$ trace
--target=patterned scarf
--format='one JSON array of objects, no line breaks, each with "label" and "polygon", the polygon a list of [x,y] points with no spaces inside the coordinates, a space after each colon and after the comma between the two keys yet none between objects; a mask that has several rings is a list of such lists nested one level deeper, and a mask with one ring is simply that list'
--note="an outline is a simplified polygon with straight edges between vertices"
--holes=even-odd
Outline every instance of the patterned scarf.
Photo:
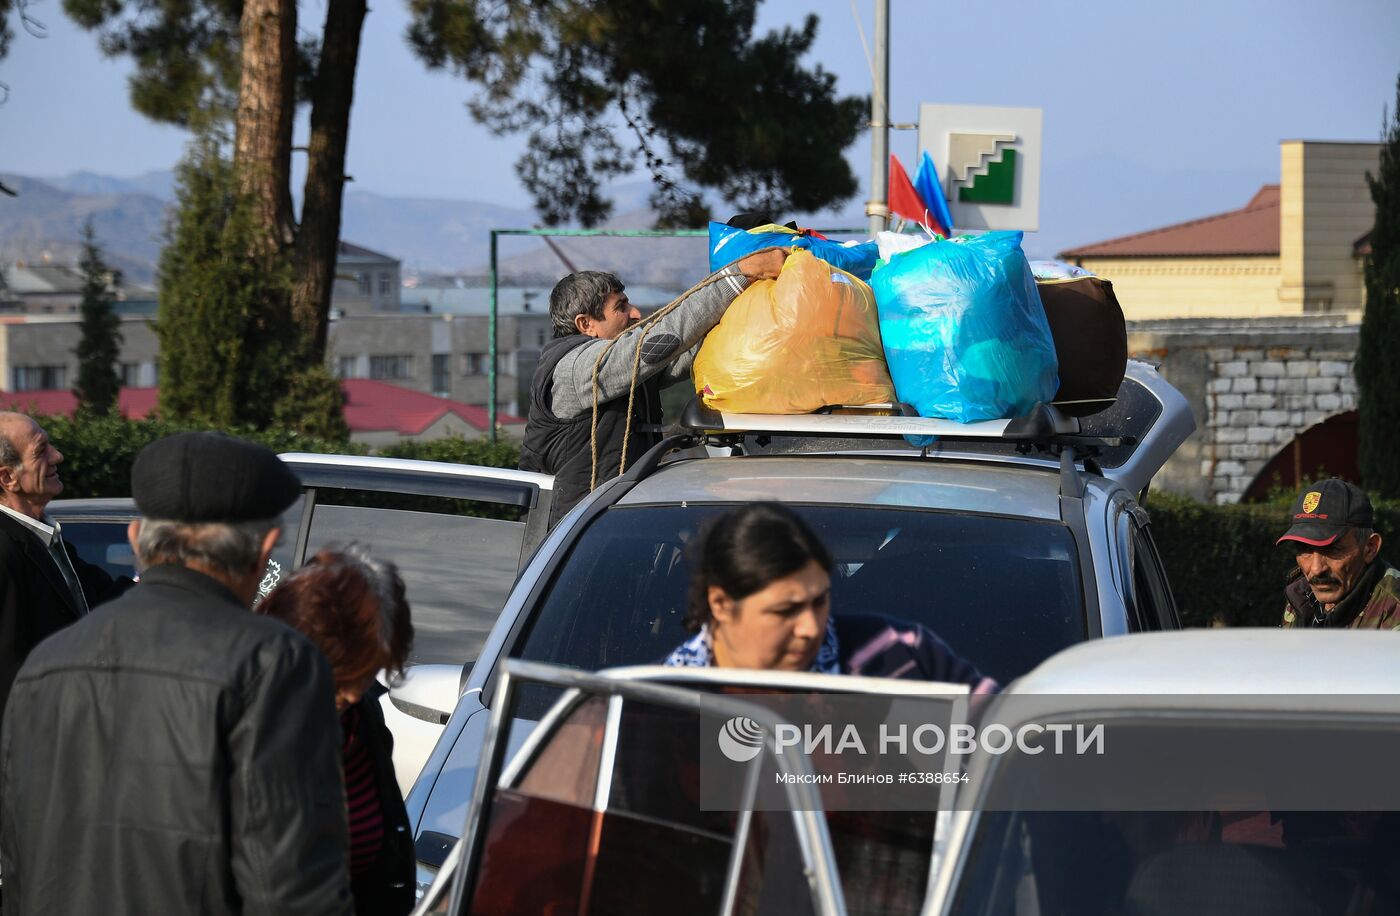
[{"label": "patterned scarf", "polygon": [[[714,665],[712,646],[707,623],[693,636],[672,652],[663,663],[667,666],[688,667],[710,667]],[[823,642],[813,663],[808,670],[813,673],[841,674],[838,640],[833,622],[829,616]]]}]

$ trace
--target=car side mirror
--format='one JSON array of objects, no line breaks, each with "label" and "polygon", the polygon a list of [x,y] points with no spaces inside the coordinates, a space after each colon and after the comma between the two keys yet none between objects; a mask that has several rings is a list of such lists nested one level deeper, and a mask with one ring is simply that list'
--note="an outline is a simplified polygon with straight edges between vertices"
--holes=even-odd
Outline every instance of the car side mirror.
[{"label": "car side mirror", "polygon": [[389,689],[389,698],[394,707],[405,714],[438,725],[446,724],[455,708],[461,692],[461,685],[470,666],[470,662],[466,666],[439,664],[426,664],[411,666],[404,673],[401,683]]}]

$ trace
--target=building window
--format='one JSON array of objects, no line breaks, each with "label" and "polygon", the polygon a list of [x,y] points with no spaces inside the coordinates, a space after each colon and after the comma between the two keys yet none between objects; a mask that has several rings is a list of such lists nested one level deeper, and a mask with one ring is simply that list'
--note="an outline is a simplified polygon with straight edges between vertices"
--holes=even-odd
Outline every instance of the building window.
[{"label": "building window", "polygon": [[357,377],[357,371],[358,357],[354,355],[344,355],[337,358],[337,373],[339,378],[346,379],[352,379]]},{"label": "building window", "polygon": [[385,272],[379,273],[379,292],[380,296],[389,296],[392,291],[392,277],[391,273]]},{"label": "building window", "polygon": [[354,275],[358,285],[360,295],[366,297],[371,296],[371,275],[366,272],[359,272]]},{"label": "building window", "polygon": [[473,352],[464,354],[463,363],[463,374],[469,376],[474,376],[486,374],[488,365],[486,353]]},{"label": "building window", "polygon": [[121,386],[125,387],[140,387],[140,372],[141,364],[136,362],[123,362],[120,365]]},{"label": "building window", "polygon": [[432,389],[434,394],[441,397],[447,397],[450,390],[450,354],[433,354],[432,359]]},{"label": "building window", "polygon": [[408,355],[370,356],[370,378],[378,380],[399,379],[406,379],[412,376],[412,357]]},{"label": "building window", "polygon": [[48,366],[14,367],[12,389],[16,391],[54,390],[66,388],[66,367],[61,365],[52,365]]}]

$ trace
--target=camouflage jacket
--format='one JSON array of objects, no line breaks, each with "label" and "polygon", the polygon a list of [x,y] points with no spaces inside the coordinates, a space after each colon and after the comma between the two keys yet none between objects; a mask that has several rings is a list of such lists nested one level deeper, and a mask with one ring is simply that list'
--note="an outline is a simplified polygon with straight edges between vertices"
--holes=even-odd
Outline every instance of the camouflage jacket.
[{"label": "camouflage jacket", "polygon": [[1305,578],[1298,576],[1285,589],[1286,602],[1281,627],[1286,628],[1304,628],[1315,627],[1400,630],[1400,570],[1378,557],[1366,571],[1355,587],[1329,612],[1323,612]]}]

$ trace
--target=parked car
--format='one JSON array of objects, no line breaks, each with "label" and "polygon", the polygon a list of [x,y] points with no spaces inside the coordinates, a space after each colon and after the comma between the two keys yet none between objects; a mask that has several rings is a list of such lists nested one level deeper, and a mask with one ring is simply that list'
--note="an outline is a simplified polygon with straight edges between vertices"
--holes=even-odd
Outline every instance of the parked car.
[{"label": "parked car", "polygon": [[[300,476],[304,496],[283,515],[283,535],[273,554],[263,584],[265,591],[328,543],[357,540],[400,567],[413,613],[416,639],[403,683],[395,684],[381,702],[394,739],[394,764],[402,790],[408,792],[459,696],[464,673],[492,627],[522,564],[545,535],[553,477],[514,470],[404,459],[285,453],[281,458]],[[127,525],[138,514],[130,498],[52,501],[48,509],[80,554],[117,575],[134,575],[134,559],[127,541]]]},{"label": "parked car", "polygon": [[[685,549],[705,520],[732,505],[774,499],[790,505],[814,527],[834,555],[832,612],[876,612],[916,620],[935,631],[984,672],[1006,684],[1065,647],[1100,636],[1179,628],[1177,611],[1138,496],[1195,425],[1185,399],[1145,363],[1132,363],[1114,408],[1079,422],[1046,409],[1018,420],[962,425],[937,420],[855,414],[784,417],[691,414],[688,432],[665,442],[623,476],[604,483],[557,524],[528,563],[473,664],[446,728],[406,800],[418,845],[420,888],[426,887],[456,842],[467,814],[502,665],[509,658],[588,671],[656,662],[682,641],[688,577]],[[538,719],[553,695],[545,691],[521,716]],[[938,435],[937,444],[918,449],[899,436]]]},{"label": "parked car", "polygon": [[[932,916],[1080,916],[1086,914],[1205,916],[1245,913],[1378,915],[1400,911],[1400,877],[1392,867],[1400,847],[1400,788],[1390,776],[1400,745],[1400,633],[1197,630],[1092,641],[1064,650],[1016,681],[978,716],[1016,728],[1037,722],[1106,729],[1102,753],[1056,756],[1014,748],[973,752],[925,811],[840,812],[822,807],[825,795],[805,778],[784,785],[787,806],[707,810],[697,803],[703,782],[694,757],[696,744],[731,716],[749,716],[774,736],[784,719],[747,699],[753,691],[914,696],[919,688],[830,675],[636,668],[590,674],[561,667],[509,660],[485,745],[483,772],[461,842],[417,913],[597,912],[772,913],[923,913]],[[513,754],[511,713],[533,684],[567,691]],[[814,774],[815,757],[777,753],[770,741],[750,766],[754,773]],[[926,684],[933,697],[967,690]]]}]

